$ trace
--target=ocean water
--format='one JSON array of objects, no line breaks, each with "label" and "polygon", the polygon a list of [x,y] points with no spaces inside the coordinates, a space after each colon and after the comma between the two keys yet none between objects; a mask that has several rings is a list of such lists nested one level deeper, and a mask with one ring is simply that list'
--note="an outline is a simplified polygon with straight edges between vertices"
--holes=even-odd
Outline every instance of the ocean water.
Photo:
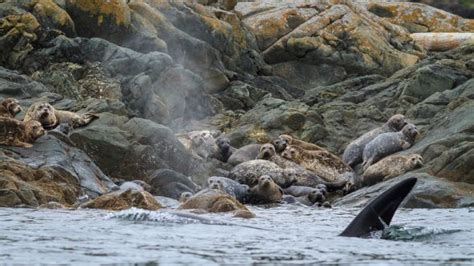
[{"label": "ocean water", "polygon": [[21,263],[30,264],[53,263],[114,263],[137,264],[193,264],[202,265],[225,264],[245,264],[266,263],[270,264],[359,263],[389,264],[452,263],[474,265],[474,209],[401,209],[397,211],[389,229],[373,238],[350,238],[337,236],[361,210],[344,208],[320,209],[290,205],[282,205],[274,208],[250,207],[257,217],[253,219],[232,218],[232,214],[213,214],[195,215],[171,210],[153,211],[134,209],[117,212],[98,210],[61,210],[10,208],[0,208],[0,264]]}]

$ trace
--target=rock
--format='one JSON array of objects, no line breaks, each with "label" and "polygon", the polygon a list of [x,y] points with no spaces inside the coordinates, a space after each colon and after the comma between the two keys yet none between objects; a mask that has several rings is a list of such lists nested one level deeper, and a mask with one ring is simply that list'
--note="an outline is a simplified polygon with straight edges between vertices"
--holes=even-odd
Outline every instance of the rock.
[{"label": "rock", "polygon": [[[272,64],[295,61],[316,65],[326,64],[332,66],[339,66],[349,73],[376,73],[389,75],[400,69],[415,64],[424,53],[414,46],[406,31],[375,16],[356,3],[349,3],[345,1],[332,1],[331,3],[299,4],[294,5],[282,3],[278,1],[268,1],[260,6],[253,3],[239,3],[235,10],[245,12],[244,22],[256,34],[266,62]],[[288,69],[285,73],[293,73]]]},{"label": "rock", "polygon": [[368,10],[373,13],[388,20],[390,22],[404,27],[411,32],[474,32],[474,20],[464,19],[461,17],[427,5],[419,3],[389,3],[373,2],[368,5]]},{"label": "rock", "polygon": [[[51,135],[47,135],[38,139],[32,148],[2,147],[0,151],[3,151],[9,158],[33,168],[50,168],[71,179],[74,179],[84,191],[87,194],[91,197],[96,197],[117,187],[92,161],[84,152],[61,141],[57,138]],[[65,201],[58,201],[62,203]]]},{"label": "rock", "polygon": [[64,32],[67,36],[71,37],[75,37],[76,35],[75,25],[69,14],[60,7],[52,0],[34,0],[32,8],[32,13],[36,18],[43,28],[50,29],[56,29]]},{"label": "rock", "polygon": [[409,195],[402,206],[409,208],[451,208],[472,207],[474,204],[474,198],[472,194],[474,187],[472,184],[462,183],[453,183],[440,178],[435,177],[428,174],[417,174],[409,173],[397,178],[382,182],[372,186],[363,188],[345,196],[345,197],[335,201],[334,206],[356,207],[361,208],[365,206],[370,200],[374,198],[393,185],[408,177],[417,177],[418,181],[413,190]]},{"label": "rock", "polygon": [[34,49],[32,43],[37,40],[36,32],[40,26],[36,18],[30,13],[25,13],[21,14],[9,15],[0,19],[0,47],[2,51],[10,51],[7,53],[2,53],[0,56],[0,62],[2,66],[7,66],[11,68],[18,68],[18,66],[22,64],[28,54]]},{"label": "rock", "polygon": [[40,167],[33,167],[21,162],[12,160],[3,160],[0,164],[0,207],[14,207],[22,204],[29,207],[38,207],[39,205],[46,204],[51,201],[54,201],[67,206],[73,205],[78,197],[83,193],[79,180],[71,173],[60,167],[51,165]]},{"label": "rock", "polygon": [[151,194],[159,196],[163,196],[171,198],[178,200],[183,192],[189,192],[193,194],[199,191],[200,187],[196,184],[188,177],[184,176],[184,175],[169,169],[160,169],[162,170],[157,170],[152,173],[149,178],[149,183],[151,187]]},{"label": "rock", "polygon": [[80,208],[107,209],[105,210],[121,210],[128,209],[133,207],[150,210],[157,210],[163,208],[149,192],[133,189],[129,189],[127,190],[120,190],[109,193],[87,202],[80,205]]},{"label": "rock", "polygon": [[113,177],[128,180],[132,180],[136,179],[145,180],[154,169],[161,168],[167,168],[176,170],[180,172],[189,174],[202,169],[195,166],[191,155],[177,139],[169,128],[151,121],[139,118],[125,119],[108,114],[104,120],[98,119],[85,128],[77,129],[71,134],[70,139],[79,147],[88,153],[104,172]]}]

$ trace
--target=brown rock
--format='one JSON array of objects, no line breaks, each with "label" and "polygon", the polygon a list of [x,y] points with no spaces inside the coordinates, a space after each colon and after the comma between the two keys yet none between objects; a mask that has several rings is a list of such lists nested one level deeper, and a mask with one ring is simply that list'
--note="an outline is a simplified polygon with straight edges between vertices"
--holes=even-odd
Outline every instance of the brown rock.
[{"label": "brown rock", "polygon": [[474,32],[474,20],[470,19],[465,19],[461,17],[427,5],[418,3],[405,3],[407,2],[389,3],[386,2],[382,3],[378,1],[368,4],[368,10],[377,15],[386,19],[392,23],[405,27],[411,32]]},{"label": "brown rock", "polygon": [[5,207],[13,207],[22,204],[33,207],[53,201],[57,202],[63,205],[68,206],[72,205],[81,192],[80,186],[75,177],[71,175],[67,172],[58,170],[51,167],[46,167],[35,169],[24,164],[12,161],[5,161],[0,164],[0,206]]},{"label": "brown rock", "polygon": [[109,210],[121,210],[128,209],[133,207],[151,210],[156,210],[162,208],[162,207],[151,194],[147,192],[134,189],[129,189],[127,190],[121,190],[112,192],[101,196],[85,203],[80,206],[82,208],[106,209]]},{"label": "brown rock", "polygon": [[68,13],[62,9],[52,0],[35,0],[33,3],[33,8],[32,13],[38,20],[43,27],[47,27],[53,29],[57,29],[63,32],[68,36],[73,37],[76,35],[74,23]]}]

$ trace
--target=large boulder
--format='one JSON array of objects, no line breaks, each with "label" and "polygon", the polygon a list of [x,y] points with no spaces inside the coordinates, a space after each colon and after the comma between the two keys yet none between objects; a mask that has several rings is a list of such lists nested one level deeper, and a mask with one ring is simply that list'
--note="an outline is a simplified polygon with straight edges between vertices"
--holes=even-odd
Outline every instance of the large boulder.
[{"label": "large boulder", "polygon": [[28,148],[8,147],[2,146],[1,151],[9,158],[36,169],[48,167],[54,169],[63,174],[70,176],[75,179],[84,192],[91,197],[95,197],[108,192],[117,186],[94,164],[89,156],[81,150],[70,145],[70,143],[64,142],[51,134],[49,134],[37,140],[32,148]]},{"label": "large boulder", "polygon": [[5,160],[3,157],[0,163],[0,207],[12,207],[23,206],[34,207],[51,202],[56,202],[68,206],[74,205],[78,197],[82,195],[83,191],[79,182],[76,176],[62,168],[50,166],[40,167],[33,167],[21,162],[13,160]]},{"label": "large boulder", "polygon": [[[425,54],[419,47],[414,44],[407,31],[380,18],[367,11],[362,5],[345,1],[336,1],[316,1],[310,5],[303,1],[294,3],[287,1],[266,1],[262,3],[238,3],[236,10],[244,17],[243,21],[255,35],[262,51],[266,62],[272,64],[281,64],[285,62],[284,71],[278,71],[279,75],[296,81],[301,84],[301,80],[305,80],[305,72],[311,72],[311,66],[308,70],[290,69],[302,65],[291,62],[302,62],[309,65],[339,67],[338,71],[326,71],[318,80],[312,79],[310,84],[336,82],[347,73],[376,73],[386,75],[390,75],[402,68],[415,64]],[[295,73],[301,73],[299,77],[295,77]]]},{"label": "large boulder", "polygon": [[404,27],[411,32],[474,32],[474,20],[470,19],[465,19],[461,17],[427,5],[419,3],[410,3],[398,2],[394,3],[382,2],[373,2],[368,5],[368,10],[373,13],[388,20],[390,22]]}]

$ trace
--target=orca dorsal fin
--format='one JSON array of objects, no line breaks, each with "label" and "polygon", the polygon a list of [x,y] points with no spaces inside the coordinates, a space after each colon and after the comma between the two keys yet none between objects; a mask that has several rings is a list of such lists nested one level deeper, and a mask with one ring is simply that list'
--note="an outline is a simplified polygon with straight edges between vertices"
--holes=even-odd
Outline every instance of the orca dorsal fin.
[{"label": "orca dorsal fin", "polygon": [[373,200],[360,212],[339,236],[358,237],[370,234],[370,232],[375,231],[382,230],[389,226],[394,215],[399,206],[412,189],[417,182],[417,178],[412,177],[404,180],[394,185]]}]

